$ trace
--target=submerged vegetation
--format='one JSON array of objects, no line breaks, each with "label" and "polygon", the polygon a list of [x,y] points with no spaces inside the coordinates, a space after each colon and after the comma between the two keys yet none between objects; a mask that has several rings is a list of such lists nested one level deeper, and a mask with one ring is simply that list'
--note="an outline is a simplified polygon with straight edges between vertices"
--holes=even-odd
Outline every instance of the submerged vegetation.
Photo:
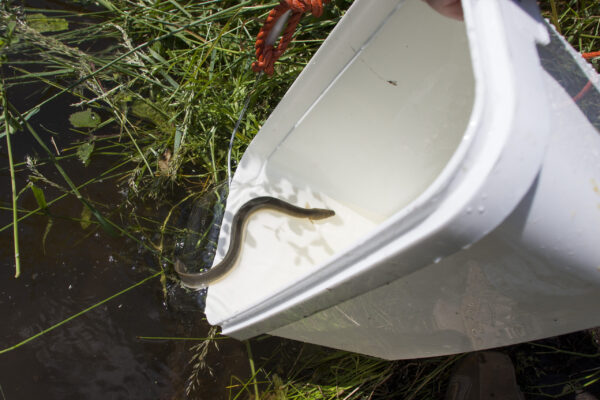
[{"label": "submerged vegetation", "polygon": [[[2,107],[0,137],[2,152],[7,154],[7,163],[0,168],[11,179],[12,203],[0,205],[10,215],[11,223],[0,227],[0,231],[14,232],[15,264],[18,276],[20,266],[17,223],[35,214],[49,217],[43,242],[52,228],[52,205],[67,196],[75,196],[82,204],[76,218],[85,232],[100,230],[109,235],[126,235],[155,256],[161,268],[169,268],[177,238],[186,231],[175,222],[184,204],[216,189],[226,178],[228,137],[257,77],[249,68],[254,58],[254,38],[267,13],[278,1],[222,0],[193,1],[159,0],[80,0],[67,9],[32,9],[16,1],[0,3],[0,61],[2,65]],[[266,399],[371,399],[382,398],[431,399],[443,396],[448,375],[460,356],[393,362],[284,341],[273,353],[278,357],[252,360],[252,378],[240,380],[228,388],[235,398],[259,397]],[[600,380],[598,356],[589,337],[581,334],[575,338],[513,347],[510,352],[517,364],[517,372],[529,376],[522,381],[530,396],[554,397],[593,385]],[[248,111],[237,134],[232,156],[237,161],[272,110],[350,4],[352,0],[333,0],[321,18],[305,17],[295,40],[276,66],[276,73],[257,85]],[[579,52],[600,51],[600,5],[596,0],[574,1],[547,0],[539,3],[545,15]],[[559,370],[561,384],[538,384],[549,371],[539,360],[550,356],[597,361],[578,376]],[[92,184],[110,179],[121,196],[117,207],[86,196],[83,189]],[[208,352],[215,351],[207,341],[194,346],[188,390],[193,393],[197,376],[211,368],[203,360]],[[55,116],[63,130],[51,129],[36,119],[49,106],[66,98],[69,106]],[[12,157],[16,146],[10,140],[27,134],[34,146],[25,161]],[[22,196],[30,191],[38,206],[29,210],[18,204]],[[94,168],[95,176],[82,182],[78,175],[87,168]],[[600,70],[599,57],[590,61]],[[60,182],[49,172],[58,170]]]}]

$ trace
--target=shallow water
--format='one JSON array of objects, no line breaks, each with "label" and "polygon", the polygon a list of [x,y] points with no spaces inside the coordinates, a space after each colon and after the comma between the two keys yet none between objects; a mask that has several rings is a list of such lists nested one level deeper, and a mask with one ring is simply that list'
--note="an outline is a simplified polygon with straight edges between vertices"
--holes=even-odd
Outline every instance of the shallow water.
[{"label": "shallow water", "polygon": [[[182,399],[189,372],[190,347],[198,341],[142,341],[138,336],[165,337],[204,337],[209,329],[195,295],[186,292],[170,280],[166,286],[169,295],[165,298],[159,277],[140,286],[16,349],[0,355],[0,399],[8,399]],[[157,259],[131,239],[110,236],[101,229],[82,228],[79,222],[63,218],[80,218],[83,205],[72,195],[51,205],[52,225],[45,241],[41,240],[50,218],[45,215],[32,216],[19,223],[21,262],[21,278],[14,279],[12,227],[0,231],[0,348],[8,348],[159,271]],[[245,346],[234,340],[219,341],[220,352],[211,352],[209,360],[215,371],[214,377],[207,372],[200,375],[200,390],[189,398],[206,399],[230,398],[228,387],[234,375],[245,381],[250,376]],[[31,122],[40,135],[46,129],[61,133],[54,137],[60,150],[76,138],[69,131],[68,119],[70,99],[63,97],[51,107],[45,107]],[[69,175],[78,185],[109,167],[115,160],[94,158],[90,166],[85,167],[76,159],[60,162]],[[86,197],[102,204],[118,204],[122,199],[115,180],[89,185],[81,191]],[[14,162],[24,161],[26,155],[43,157],[43,151],[25,131],[12,135]],[[11,196],[6,144],[3,137],[0,142],[0,205],[10,208]],[[22,112],[31,101],[32,87],[20,92],[11,91],[8,96]],[[19,207],[30,210],[37,207],[34,197],[28,190],[19,200]],[[54,166],[49,165],[39,169],[50,179],[65,185]],[[59,191],[39,182],[48,201],[60,195]],[[0,229],[12,221],[11,211],[0,209]],[[17,178],[17,191],[26,186],[27,172],[21,172]],[[150,206],[144,208],[160,221],[159,212]]]},{"label": "shallow water", "polygon": [[[208,327],[194,295],[188,295],[174,283],[167,283],[169,297],[165,299],[159,278],[155,278],[76,319],[21,347],[0,356],[0,384],[6,399],[65,399],[146,398],[159,399],[180,398],[188,373],[189,347],[198,342],[182,341],[142,341],[137,336],[168,337],[205,337]],[[22,277],[14,279],[12,228],[0,232],[0,311],[3,321],[0,327],[0,348],[9,347],[118,292],[147,277],[157,270],[156,260],[131,239],[110,237],[100,229],[83,229],[78,222],[61,219],[57,216],[78,218],[83,206],[72,196],[51,206],[53,224],[44,245],[42,240],[49,218],[43,215],[31,217],[19,223]],[[249,375],[244,347],[233,339],[220,344],[217,363],[225,370],[215,377],[203,376],[202,393],[193,398],[219,399],[228,397],[226,389],[232,374],[244,379]],[[117,200],[115,182],[107,181],[87,189],[85,194],[94,200],[111,203]],[[81,182],[98,167],[102,167],[101,162],[84,169],[75,162],[63,164],[74,181]],[[8,205],[11,197],[9,181],[3,170],[0,181],[2,205]],[[20,202],[21,207],[31,209],[37,207],[33,196],[27,193]],[[20,144],[15,152],[18,160],[33,149]],[[10,222],[10,213],[4,210],[0,214],[1,227]],[[0,148],[3,160],[7,152],[3,142]],[[53,190],[46,190],[48,200],[56,195]],[[25,184],[21,179],[17,185],[21,187]]]}]

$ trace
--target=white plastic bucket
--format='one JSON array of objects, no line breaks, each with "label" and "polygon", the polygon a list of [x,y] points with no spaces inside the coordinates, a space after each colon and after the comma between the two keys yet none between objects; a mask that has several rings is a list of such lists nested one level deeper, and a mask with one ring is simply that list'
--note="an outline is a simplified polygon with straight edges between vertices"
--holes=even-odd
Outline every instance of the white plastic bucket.
[{"label": "white plastic bucket", "polygon": [[[540,18],[535,1],[463,0],[465,23],[439,16],[420,0],[378,0],[375,8],[369,0],[356,0],[249,146],[234,176],[215,262],[221,258],[228,245],[228,226],[236,210],[250,198],[268,194],[301,206],[332,208],[337,216],[314,223],[268,212],[257,213],[250,222],[240,261],[232,273],[209,288],[205,313],[210,323],[222,326],[223,333],[241,339],[266,333],[391,359],[440,355],[511,344],[600,325],[600,188],[600,99],[597,74]],[[579,93],[589,80],[592,84],[584,94]]]}]

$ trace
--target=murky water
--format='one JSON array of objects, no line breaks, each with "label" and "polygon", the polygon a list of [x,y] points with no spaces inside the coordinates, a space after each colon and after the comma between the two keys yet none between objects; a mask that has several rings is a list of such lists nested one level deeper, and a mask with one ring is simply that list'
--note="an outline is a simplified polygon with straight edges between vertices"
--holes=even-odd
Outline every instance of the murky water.
[{"label": "murky water", "polygon": [[[184,390],[190,371],[188,363],[192,354],[188,349],[198,341],[144,340],[137,337],[204,337],[209,329],[195,295],[186,293],[172,282],[167,282],[169,296],[165,298],[160,278],[155,278],[16,349],[0,355],[0,399],[174,399],[186,398]],[[51,218],[46,215],[33,215],[19,223],[22,277],[14,279],[12,227],[0,231],[0,348],[7,348],[146,278],[159,269],[156,258],[134,241],[123,236],[114,238],[98,228],[83,229],[80,223],[67,218],[81,218],[82,204],[73,196],[69,196],[50,206]],[[190,398],[211,399],[228,398],[232,375],[245,381],[250,375],[245,347],[234,339],[219,342],[220,351],[210,355],[209,361],[215,371],[214,376],[205,371],[199,375],[200,390]],[[50,107],[44,108],[31,123],[42,133],[42,126],[61,135],[53,136],[60,150],[75,138],[69,132],[67,107],[70,99],[65,98]],[[71,178],[79,184],[107,169],[116,160],[95,158],[87,169],[76,159],[60,162]],[[81,192],[88,198],[105,205],[118,204],[121,200],[116,180],[108,180],[85,187]],[[28,132],[12,135],[14,162],[22,162],[26,155],[43,157],[43,152]],[[11,195],[6,145],[4,137],[0,142],[0,202],[3,207],[10,207]],[[19,200],[19,207],[29,210],[38,208],[31,191],[26,191]],[[52,165],[40,167],[44,175],[60,184],[65,183]],[[26,93],[8,93],[22,111],[29,100]],[[44,190],[48,201],[62,193],[46,184],[38,183]],[[3,208],[0,212],[0,229],[11,222],[11,212]],[[25,186],[27,174],[25,170],[18,175],[17,191]],[[52,224],[45,240],[44,234],[51,219]]]},{"label": "murky water", "polygon": [[[248,357],[244,344],[232,339],[219,340],[219,350],[209,352],[206,360],[213,373],[203,370],[198,374],[197,389],[189,397],[184,392],[193,367],[188,364],[193,354],[190,349],[198,340],[149,340],[142,337],[205,338],[210,328],[202,311],[202,298],[181,288],[176,282],[169,280],[164,284],[156,277],[47,333],[13,350],[0,355],[0,400],[31,399],[222,399],[234,397],[250,376]],[[13,248],[10,179],[8,168],[8,156],[5,137],[0,139],[0,293],[0,352],[145,279],[160,270],[157,258],[135,241],[124,236],[114,238],[94,224],[84,229],[80,222],[84,205],[72,195],[52,204],[47,215],[32,215],[19,223],[21,263],[21,277],[15,280]],[[68,119],[70,112],[81,111],[70,106],[76,99],[64,95],[43,108],[30,122],[52,150],[51,137],[60,151],[83,137],[72,132]],[[123,200],[124,185],[114,178],[83,187],[80,191],[114,222],[125,228],[132,209],[115,209]],[[77,186],[118,163],[119,157],[94,157],[87,168],[77,159],[61,160],[60,164]],[[53,94],[39,84],[9,89],[8,96],[13,105],[22,112]],[[11,135],[15,163],[23,162],[27,156],[40,160],[48,159],[43,150],[28,131]],[[29,7],[44,9],[79,9],[80,4],[57,1],[27,1]],[[154,204],[138,204],[136,212],[162,223],[168,209],[162,210]],[[56,168],[48,163],[40,167],[40,172],[51,181],[67,186]],[[18,200],[21,210],[36,210],[37,204],[31,190],[26,190]],[[48,184],[39,181],[35,184],[42,188],[48,202],[64,193]],[[26,186],[29,173],[22,165],[17,177],[17,191]],[[186,218],[172,218],[172,222],[180,228],[189,228]],[[156,237],[144,237],[146,233],[132,232],[134,237],[157,243]],[[188,253],[190,260],[212,254]],[[4,69],[5,76],[13,75],[9,67]],[[184,246],[178,254],[189,249]]]}]

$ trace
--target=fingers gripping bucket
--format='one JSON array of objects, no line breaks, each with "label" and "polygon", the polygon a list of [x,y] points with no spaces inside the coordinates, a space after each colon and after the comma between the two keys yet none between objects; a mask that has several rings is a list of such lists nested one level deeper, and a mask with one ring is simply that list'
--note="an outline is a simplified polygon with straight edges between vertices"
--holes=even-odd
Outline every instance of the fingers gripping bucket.
[{"label": "fingers gripping bucket", "polygon": [[229,276],[209,287],[206,314],[210,323],[222,326],[224,334],[243,339],[266,333],[392,359],[432,356],[505,345],[599,325],[600,253],[600,162],[598,75],[541,19],[534,1],[463,1],[465,23],[444,19],[420,1],[380,0],[376,8],[366,0],[357,0],[294,84],[246,151],[234,176],[215,263],[224,254],[229,242],[228,225],[236,211],[249,199],[267,194],[297,205],[334,209],[336,217],[321,221],[296,220],[268,212],[255,215],[249,223],[240,261]]}]

